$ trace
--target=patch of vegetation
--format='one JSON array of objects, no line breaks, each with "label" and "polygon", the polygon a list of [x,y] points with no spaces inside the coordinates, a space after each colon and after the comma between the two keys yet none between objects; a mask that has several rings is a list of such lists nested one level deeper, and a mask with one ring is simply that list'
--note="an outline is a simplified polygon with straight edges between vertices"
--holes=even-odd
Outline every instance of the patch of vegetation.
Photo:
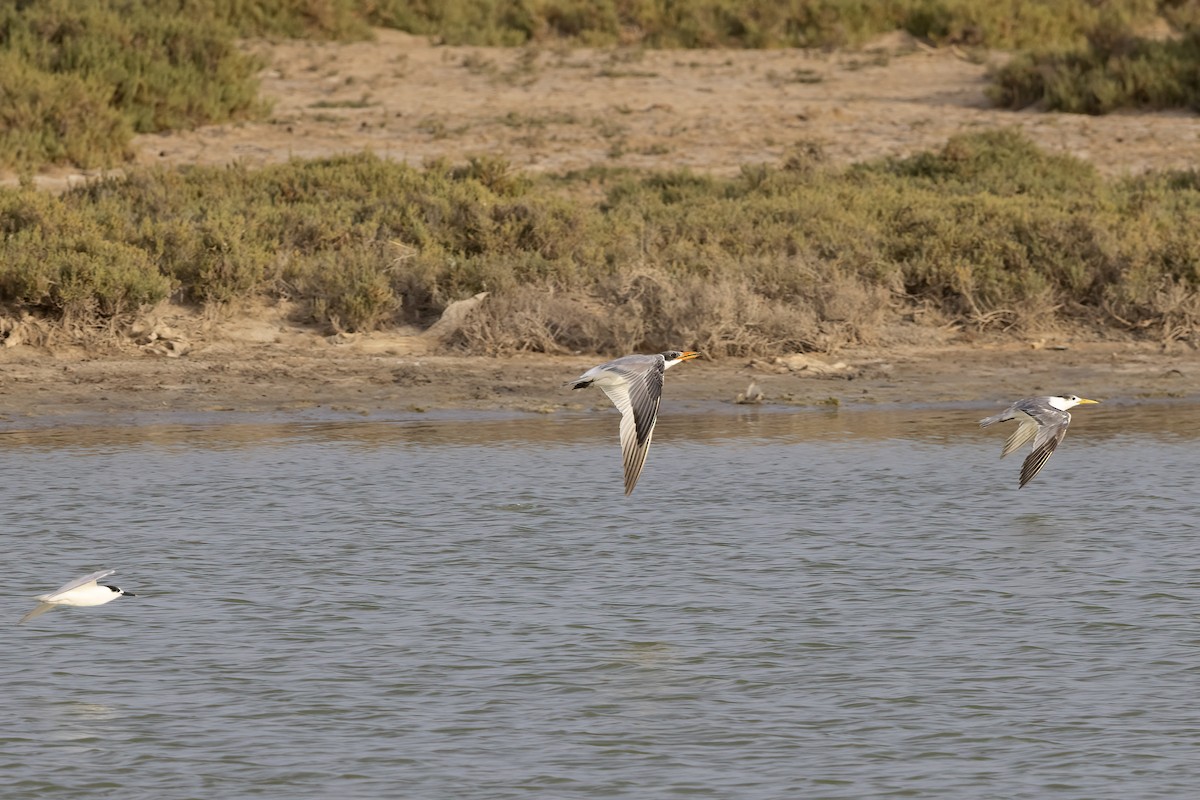
[{"label": "patch of vegetation", "polygon": [[256,113],[257,84],[253,76],[259,65],[235,47],[232,29],[210,14],[171,13],[159,4],[108,0],[48,0],[35,3],[7,3],[0,5],[0,121],[0,164],[29,170],[48,162],[69,161],[84,167],[111,166],[125,156],[132,133],[184,128]]},{"label": "patch of vegetation", "polygon": [[823,162],[817,145],[802,142],[782,164],[748,167],[736,178],[612,169],[557,176],[525,175],[492,156],[416,168],[363,155],[291,163],[254,170],[245,167],[141,170],[52,197],[29,188],[0,190],[0,299],[9,309],[58,318],[110,319],[168,296],[223,305],[263,296],[292,299],[306,318],[338,330],[366,330],[402,322],[429,325],[449,303],[485,290],[491,294],[459,334],[458,345],[477,352],[584,350],[611,353],[690,347],[718,356],[833,348],[850,342],[880,342],[900,317],[917,313],[936,324],[1029,331],[1063,324],[1116,325],[1166,338],[1195,338],[1200,320],[1200,227],[1200,176],[1194,170],[1107,181],[1081,161],[1040,151],[1013,130],[954,138],[937,151],[836,169]]},{"label": "patch of vegetation", "polygon": [[1086,47],[1076,51],[1022,54],[993,74],[989,95],[997,105],[1017,109],[1036,104],[1043,109],[1078,113],[1101,114],[1124,108],[1168,109],[1183,108],[1200,111],[1200,27],[1179,39],[1157,41],[1134,37],[1120,31],[1109,31],[1091,36]]},{"label": "patch of vegetation", "polygon": [[81,213],[56,198],[30,189],[17,192],[0,192],[0,296],[11,306],[70,324],[117,316],[166,298],[172,282],[156,268],[149,253],[133,244],[111,240],[111,227],[96,213]]},{"label": "patch of vegetation", "polygon": [[686,0],[670,3],[640,3],[627,0],[534,0],[517,4],[504,0],[448,0],[438,3],[413,3],[406,0],[376,0],[367,14],[372,23],[438,37],[447,44],[509,45],[565,39],[587,45],[606,46],[631,43],[650,48],[680,48],[857,47],[879,34],[900,30],[935,43],[1010,49],[1078,47],[1101,23],[1133,27],[1163,17],[1177,25],[1189,24],[1189,5],[1175,0],[1118,0],[1102,3],[1079,0],[840,0]]},{"label": "patch of vegetation", "polygon": [[370,99],[370,95],[364,95],[357,99],[335,100],[321,100],[309,104],[309,108],[322,109],[349,108],[347,109],[362,109],[377,105],[378,103]]}]

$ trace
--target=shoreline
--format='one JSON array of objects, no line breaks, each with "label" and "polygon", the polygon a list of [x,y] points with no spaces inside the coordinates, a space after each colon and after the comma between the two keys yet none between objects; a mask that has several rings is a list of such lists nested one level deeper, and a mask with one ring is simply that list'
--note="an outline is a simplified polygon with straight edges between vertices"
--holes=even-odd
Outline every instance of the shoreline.
[{"label": "shoreline", "polygon": [[[336,343],[312,333],[294,333],[283,342],[212,341],[172,358],[148,349],[101,354],[80,349],[60,351],[22,345],[0,351],[0,421],[15,428],[87,424],[157,424],[163,421],[269,416],[283,422],[359,418],[428,418],[467,413],[551,414],[609,408],[610,404],[600,391],[572,391],[561,384],[605,357],[526,354],[492,358],[429,352],[418,337],[379,333]],[[1050,345],[1002,340],[962,344],[848,348],[833,354],[795,354],[769,359],[729,358],[718,361],[696,360],[670,370],[664,392],[664,407],[680,413],[723,407],[771,409],[858,408],[949,405],[988,407],[1026,396],[1066,393],[1125,404],[1151,400],[1200,401],[1200,356],[1183,344],[1168,349],[1145,342],[1072,342]],[[761,403],[736,404],[753,382],[763,394]]]}]

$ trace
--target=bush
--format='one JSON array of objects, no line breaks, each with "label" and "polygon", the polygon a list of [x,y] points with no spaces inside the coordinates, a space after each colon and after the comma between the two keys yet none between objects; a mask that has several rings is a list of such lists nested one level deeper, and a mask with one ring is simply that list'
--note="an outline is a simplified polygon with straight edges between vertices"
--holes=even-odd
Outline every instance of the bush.
[{"label": "bush", "polygon": [[1101,4],[1077,0],[1003,0],[985,3],[978,0],[691,0],[671,3],[648,3],[626,0],[531,0],[517,4],[506,0],[448,0],[438,3],[385,0],[362,6],[372,24],[398,28],[416,34],[436,36],[448,44],[511,45],[560,39],[602,47],[623,43],[659,48],[740,47],[855,47],[884,32],[904,30],[938,44],[956,44],[1008,49],[1078,47],[1092,30],[1106,22],[1128,26],[1151,21],[1160,14],[1182,27],[1192,18],[1171,1],[1125,0]]},{"label": "bush", "polygon": [[106,102],[104,87],[73,74],[57,75],[38,70],[12,53],[0,52],[0,162],[29,172],[47,162],[69,162],[88,167],[111,166],[125,159],[132,130],[129,120]]},{"label": "bush", "polygon": [[329,324],[337,331],[371,331],[391,322],[401,305],[401,297],[396,293],[389,274],[391,267],[385,248],[380,242],[358,244],[341,250],[325,250],[305,262],[304,271],[291,277],[307,304],[312,321]]},{"label": "bush", "polygon": [[257,113],[256,61],[236,50],[232,29],[206,12],[169,14],[159,4],[118,2],[114,0],[49,0],[37,3],[3,5],[0,9],[0,97],[4,98],[5,135],[0,136],[0,165],[34,167],[49,162],[69,161],[87,167],[110,165],[126,153],[132,133],[191,127]]},{"label": "bush", "polygon": [[1085,49],[1075,51],[1025,54],[1017,57],[994,73],[988,95],[995,104],[1016,110],[1035,104],[1041,109],[1102,115],[1123,108],[1159,109],[1176,108],[1200,110],[1200,30],[1195,30],[1179,40],[1153,41],[1113,33],[1093,36]]},{"label": "bush", "polygon": [[89,321],[99,318],[111,318],[167,298],[173,283],[158,271],[147,253],[134,245],[109,240],[106,228],[87,212],[80,213],[51,197],[29,190],[0,193],[0,301],[28,310],[43,312],[66,321]]},{"label": "bush", "polygon": [[288,163],[251,171],[244,167],[141,170],[52,197],[29,190],[0,190],[0,301],[52,315],[90,313],[103,318],[161,298],[170,290],[197,302],[229,304],[262,296],[299,299],[304,319],[342,330],[367,330],[396,323],[430,324],[448,304],[486,290],[490,296],[459,334],[458,345],[478,352],[586,350],[613,353],[691,347],[719,357],[882,341],[883,331],[905,311],[931,309],[940,320],[977,328],[1033,330],[1064,324],[1114,324],[1171,338],[1193,337],[1200,280],[1200,178],[1192,171],[1107,181],[1078,159],[1041,152],[1014,130],[954,137],[941,150],[838,169],[820,163],[760,165],[729,179],[686,172],[594,172],[573,176],[521,176],[501,162],[436,163],[420,169],[364,155]]}]

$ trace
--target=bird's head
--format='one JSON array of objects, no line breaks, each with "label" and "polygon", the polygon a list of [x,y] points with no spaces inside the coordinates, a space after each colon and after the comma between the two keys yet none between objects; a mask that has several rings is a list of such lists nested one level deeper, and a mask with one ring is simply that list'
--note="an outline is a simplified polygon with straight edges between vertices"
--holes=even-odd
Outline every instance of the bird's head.
[{"label": "bird's head", "polygon": [[1098,404],[1099,401],[1081,398],[1076,395],[1066,395],[1062,396],[1050,397],[1050,404],[1059,409],[1064,411],[1079,405],[1090,404]]},{"label": "bird's head", "polygon": [[701,354],[693,351],[665,351],[661,354],[666,362],[664,368],[672,366],[678,363],[696,358]]},{"label": "bird's head", "polygon": [[127,596],[136,597],[137,595],[131,592],[125,591],[118,587],[110,585],[102,585],[107,588],[119,596]]}]

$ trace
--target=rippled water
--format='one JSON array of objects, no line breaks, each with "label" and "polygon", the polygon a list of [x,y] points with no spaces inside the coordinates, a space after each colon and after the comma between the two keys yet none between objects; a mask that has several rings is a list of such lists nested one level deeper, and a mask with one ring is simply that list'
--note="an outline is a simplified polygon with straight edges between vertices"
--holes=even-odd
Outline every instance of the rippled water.
[{"label": "rippled water", "polygon": [[1164,404],[1081,409],[1064,445],[1030,487],[1017,491],[1018,458],[997,459],[1004,433],[975,427],[986,408],[664,414],[637,493],[623,498],[615,415],[287,423],[151,425],[6,431],[0,435],[6,575],[0,615],[14,624],[39,594],[94,568],[118,567],[117,583],[141,594],[100,608],[59,610],[4,633],[0,776],[10,797],[235,798],[560,798],[692,796],[730,798],[1191,798],[1200,784],[1198,497],[1200,407]]}]

